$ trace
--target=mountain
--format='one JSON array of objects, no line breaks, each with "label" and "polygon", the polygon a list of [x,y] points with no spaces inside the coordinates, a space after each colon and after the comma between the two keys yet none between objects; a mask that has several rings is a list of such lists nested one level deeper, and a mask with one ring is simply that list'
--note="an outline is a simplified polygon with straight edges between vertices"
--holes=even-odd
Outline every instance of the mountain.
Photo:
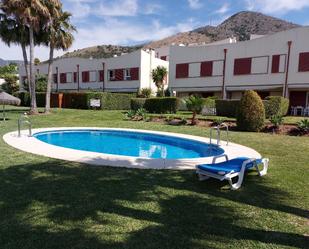
[{"label": "mountain", "polygon": [[96,58],[109,58],[114,56],[115,55],[120,55],[126,53],[130,53],[140,49],[144,46],[143,45],[131,46],[127,46],[107,45],[99,45],[101,46],[97,46],[80,49],[65,54],[60,58],[76,57],[91,58],[89,57]]},{"label": "mountain", "polygon": [[188,44],[195,43],[199,44],[208,43],[225,39],[231,37],[236,37],[240,41],[249,40],[251,34],[266,35],[290,29],[300,27],[300,25],[285,21],[280,19],[265,15],[261,13],[248,11],[243,11],[234,15],[227,19],[217,26],[206,26],[198,28],[190,32],[180,33],[161,40],[152,42],[146,45],[147,48],[151,47],[156,48],[173,44]]},{"label": "mountain", "polygon": [[230,17],[217,26],[204,26],[188,32],[179,33],[163,39],[162,40],[154,41],[144,45],[134,46],[126,46],[104,45],[86,48],[67,53],[61,57],[106,58],[111,57],[116,54],[120,55],[123,53],[129,53],[142,48],[157,48],[174,44],[203,44],[225,39],[234,36],[240,41],[249,40],[251,34],[262,35],[266,35],[294,28],[300,27],[300,25],[285,21],[280,19],[265,15],[261,13],[248,11],[242,11]]},{"label": "mountain", "polygon": [[13,63],[18,64],[18,65],[23,63],[23,61],[13,60],[4,60],[0,58],[0,67],[8,65],[8,64]]}]

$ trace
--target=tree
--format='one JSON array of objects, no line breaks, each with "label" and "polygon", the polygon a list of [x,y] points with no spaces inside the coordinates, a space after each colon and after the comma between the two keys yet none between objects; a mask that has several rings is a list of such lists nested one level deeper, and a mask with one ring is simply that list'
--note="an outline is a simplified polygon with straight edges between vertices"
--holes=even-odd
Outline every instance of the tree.
[{"label": "tree", "polygon": [[158,67],[152,70],[152,78],[156,86],[161,93],[161,94],[164,98],[164,83],[165,83],[168,71],[167,70],[164,66],[158,66]]},{"label": "tree", "polygon": [[[10,46],[13,42],[13,44],[17,44],[21,46],[24,61],[24,65],[28,84],[30,84],[30,77],[28,67],[28,62],[26,48],[29,44],[29,30],[26,26],[22,25],[19,21],[7,16],[6,14],[0,13],[0,37],[3,42],[8,46]],[[0,11],[1,9],[3,11],[2,7],[0,7]],[[28,85],[29,87],[30,89],[30,85]]]},{"label": "tree", "polygon": [[[36,101],[35,86],[34,61],[34,54],[35,38],[34,36],[35,32],[39,32],[42,26],[46,25],[50,22],[51,18],[51,14],[47,6],[56,6],[60,8],[61,4],[59,0],[2,0],[1,8],[4,13],[8,16],[12,16],[14,20],[21,24],[29,29],[30,62],[29,66],[31,103],[30,108],[31,106],[30,113],[34,114],[38,113]],[[25,60],[25,66],[27,63]]]},{"label": "tree", "polygon": [[40,64],[41,63],[39,58],[35,58],[34,61],[34,65],[36,65],[36,66]]},{"label": "tree", "polygon": [[259,95],[254,91],[249,90],[251,91],[246,91],[242,97],[240,103],[237,113],[237,126],[240,130],[245,131],[259,131],[264,127],[265,117],[265,109],[262,101]]},{"label": "tree", "polygon": [[196,125],[197,122],[196,115],[202,111],[205,101],[203,98],[192,95],[185,99],[185,103],[188,110],[192,111],[193,114],[191,123],[192,125]]},{"label": "tree", "polygon": [[[46,31],[46,41],[50,48],[49,58],[48,65],[48,77],[46,95],[46,100],[45,113],[50,113],[50,100],[52,80],[52,70],[54,51],[55,49],[59,49],[66,50],[73,44],[74,38],[72,32],[76,30],[74,26],[70,22],[71,15],[69,12],[65,12],[59,11],[59,15],[53,15],[51,22],[49,26]],[[52,13],[59,10],[51,9],[50,10],[51,14]]]},{"label": "tree", "polygon": [[2,84],[1,89],[11,94],[19,90],[18,80],[17,73],[17,65],[15,64],[11,64],[1,67],[0,68],[0,78],[4,79],[4,84]]}]

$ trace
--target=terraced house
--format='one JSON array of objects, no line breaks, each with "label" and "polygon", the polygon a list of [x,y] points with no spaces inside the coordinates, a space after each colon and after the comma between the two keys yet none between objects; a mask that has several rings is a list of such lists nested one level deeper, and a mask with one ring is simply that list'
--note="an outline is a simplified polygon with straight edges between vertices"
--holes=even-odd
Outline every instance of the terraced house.
[{"label": "terraced house", "polygon": [[292,106],[309,106],[309,27],[301,27],[281,32],[266,36],[254,36],[248,41],[238,42],[226,40],[226,43],[220,44],[216,43],[202,46],[171,46],[169,53],[169,87],[180,96],[185,96],[194,93],[200,94],[205,97],[210,96],[217,96],[229,99],[239,99],[244,91],[248,89],[256,90],[263,98],[270,95],[280,95],[289,97]]},{"label": "terraced house", "polygon": [[[168,62],[155,57],[155,52],[151,50],[139,50],[132,53],[106,59],[63,58],[57,59],[53,62],[53,79],[52,90],[55,92],[71,92],[92,90],[114,92],[136,92],[140,88],[152,88],[155,93],[156,87],[151,76],[151,71],[159,65],[168,67]],[[38,75],[47,75],[48,69],[48,63],[43,63],[35,67],[36,73]],[[24,67],[20,67],[20,82],[26,83],[26,75]]]}]

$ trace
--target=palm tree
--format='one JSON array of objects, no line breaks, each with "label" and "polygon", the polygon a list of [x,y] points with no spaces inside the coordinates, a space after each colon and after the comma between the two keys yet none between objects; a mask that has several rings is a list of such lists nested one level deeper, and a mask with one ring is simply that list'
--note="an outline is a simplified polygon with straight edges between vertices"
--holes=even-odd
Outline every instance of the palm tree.
[{"label": "palm tree", "polygon": [[203,107],[205,102],[203,98],[192,95],[185,99],[185,103],[188,110],[192,111],[193,114],[191,123],[192,125],[196,125],[197,122],[196,115],[202,111]]},{"label": "palm tree", "polygon": [[21,24],[29,28],[29,36],[30,58],[29,71],[30,79],[31,91],[30,89],[31,97],[31,106],[30,113],[34,114],[38,113],[36,101],[35,85],[34,62],[34,45],[35,47],[34,33],[39,31],[42,27],[42,25],[50,23],[51,17],[48,6],[52,5],[58,7],[62,6],[59,0],[2,0],[1,4],[1,8],[6,15],[11,16],[16,20],[19,20]]},{"label": "palm tree", "polygon": [[29,45],[29,32],[28,28],[17,21],[9,17],[4,14],[0,14],[0,37],[5,44],[9,46],[13,43],[13,44],[17,44],[21,45],[24,62],[25,71],[27,77],[28,87],[30,90],[30,77],[28,67],[28,63],[26,47]]},{"label": "palm tree", "polygon": [[152,78],[155,84],[159,91],[161,91],[161,95],[164,96],[164,82],[165,82],[168,71],[167,70],[164,66],[158,66],[158,67],[152,70]]},{"label": "palm tree", "polygon": [[59,49],[66,50],[71,46],[74,40],[72,33],[74,31],[76,31],[75,27],[70,23],[71,13],[67,12],[60,12],[58,16],[53,16],[50,25],[46,31],[47,35],[47,42],[50,48],[48,68],[48,79],[46,95],[46,100],[45,113],[50,113],[50,97],[51,93],[52,75],[53,58],[55,49]]}]

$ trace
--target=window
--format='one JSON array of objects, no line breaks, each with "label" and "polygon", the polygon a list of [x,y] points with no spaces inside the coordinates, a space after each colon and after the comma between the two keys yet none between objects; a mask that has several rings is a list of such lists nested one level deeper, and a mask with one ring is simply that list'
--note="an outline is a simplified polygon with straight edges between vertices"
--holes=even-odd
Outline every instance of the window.
[{"label": "window", "polygon": [[67,83],[66,73],[60,73],[60,83],[62,84]]},{"label": "window", "polygon": [[130,69],[124,69],[124,80],[131,80],[131,73]]},{"label": "window", "polygon": [[97,80],[97,71],[90,71],[89,74],[89,82],[96,82]]},{"label": "window", "polygon": [[237,58],[239,59],[235,59],[234,64],[234,75],[244,75],[251,74],[251,70],[252,58]]},{"label": "window", "polygon": [[201,77],[209,77],[213,75],[213,61],[206,61],[201,63],[200,74]]},{"label": "window", "polygon": [[189,65],[188,63],[185,63],[181,64],[177,64],[176,67],[176,78],[188,78],[189,74]]},{"label": "window", "polygon": [[58,75],[57,74],[53,74],[53,83],[56,84],[58,83]]},{"label": "window", "polygon": [[309,72],[309,52],[303,52],[305,53],[300,53],[299,56],[299,72]]},{"label": "window", "polygon": [[104,70],[99,70],[99,80],[100,82],[104,82]]},{"label": "window", "polygon": [[78,73],[76,72],[74,72],[73,77],[73,82],[76,83],[77,83],[78,79]]},{"label": "window", "polygon": [[89,71],[83,71],[82,74],[82,82],[86,83],[90,81]]},{"label": "window", "polygon": [[123,81],[124,79],[124,70],[122,69],[116,69],[115,72],[115,81]]},{"label": "window", "polygon": [[137,67],[135,68],[131,68],[130,71],[131,76],[131,80],[139,80],[139,68]]},{"label": "window", "polygon": [[109,70],[108,72],[109,80],[111,81],[115,81],[115,70]]}]

